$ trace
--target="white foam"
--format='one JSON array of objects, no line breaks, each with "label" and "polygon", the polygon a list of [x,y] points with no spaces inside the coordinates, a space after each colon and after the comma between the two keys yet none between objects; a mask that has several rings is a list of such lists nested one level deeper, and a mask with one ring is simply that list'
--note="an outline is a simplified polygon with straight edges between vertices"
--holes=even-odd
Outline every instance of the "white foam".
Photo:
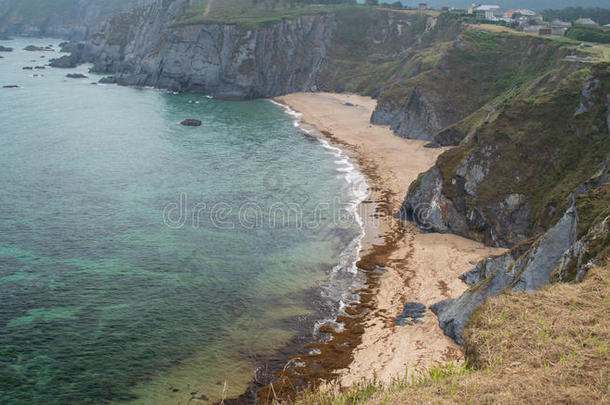
[{"label": "white foam", "polygon": [[[349,211],[361,229],[357,237],[352,240],[340,255],[338,264],[334,266],[329,275],[329,285],[326,290],[323,289],[322,294],[337,303],[337,297],[330,297],[331,293],[338,293],[331,290],[333,286],[342,284],[341,275],[343,271],[352,274],[351,283],[340,290],[341,295],[338,301],[337,314],[347,315],[344,309],[350,304],[359,301],[359,297],[352,292],[356,290],[355,282],[358,282],[358,270],[356,265],[360,258],[360,253],[362,249],[362,242],[365,236],[364,222],[358,210],[359,205],[369,196],[369,188],[365,178],[344,150],[330,144],[328,140],[318,136],[317,139],[328,153],[336,158],[334,162],[337,166],[336,171],[341,174],[338,176],[344,180],[352,197],[349,204]],[[289,106],[270,100],[274,104],[280,106],[289,115],[293,118],[294,126],[299,128],[310,135],[310,130],[301,127],[302,114],[292,110]],[[314,337],[318,334],[319,328],[323,325],[329,325],[338,330],[343,330],[343,324],[336,322],[336,317],[331,319],[324,319],[316,322],[314,329]]]}]

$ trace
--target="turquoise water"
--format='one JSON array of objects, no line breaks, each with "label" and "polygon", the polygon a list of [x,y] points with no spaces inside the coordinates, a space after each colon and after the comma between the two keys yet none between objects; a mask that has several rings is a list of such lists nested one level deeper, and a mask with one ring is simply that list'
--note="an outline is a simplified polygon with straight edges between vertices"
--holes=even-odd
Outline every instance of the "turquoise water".
[{"label": "turquoise water", "polygon": [[[241,394],[264,358],[272,355],[298,333],[311,334],[312,323],[346,294],[354,275],[348,269],[361,228],[350,214],[355,195],[345,175],[355,175],[340,154],[301,132],[282,108],[263,100],[247,102],[220,101],[193,94],[173,94],[156,90],[90,84],[100,78],[66,79],[66,73],[87,72],[86,66],[70,70],[52,69],[25,71],[21,66],[38,66],[58,54],[20,51],[27,44],[44,45],[58,41],[45,39],[17,39],[0,43],[17,49],[0,59],[0,85],[20,85],[18,89],[0,89],[0,404],[48,404],[130,402],[151,404],[184,403],[194,397],[205,403]],[[202,119],[202,127],[191,128],[178,125],[185,118]],[[342,255],[345,268],[336,266]]]}]

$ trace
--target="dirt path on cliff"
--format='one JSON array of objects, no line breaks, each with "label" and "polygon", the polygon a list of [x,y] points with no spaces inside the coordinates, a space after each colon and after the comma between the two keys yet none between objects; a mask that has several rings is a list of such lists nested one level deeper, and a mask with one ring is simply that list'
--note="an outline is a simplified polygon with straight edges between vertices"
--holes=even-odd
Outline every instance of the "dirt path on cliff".
[{"label": "dirt path on cliff", "polygon": [[[339,385],[346,387],[364,379],[372,379],[374,374],[385,383],[403,376],[406,369],[425,368],[433,364],[464,357],[461,348],[443,334],[433,313],[427,309],[420,322],[399,326],[393,320],[402,312],[405,302],[419,302],[427,307],[443,299],[459,297],[468,287],[457,277],[473,267],[473,263],[489,255],[503,253],[502,249],[493,249],[456,235],[422,234],[412,225],[395,220],[392,215],[399,210],[409,185],[422,173],[434,165],[438,156],[446,149],[423,148],[427,142],[400,138],[387,127],[370,124],[370,117],[376,106],[376,100],[356,95],[323,93],[296,93],[280,97],[275,100],[288,106],[302,114],[302,120],[342,147],[353,152],[372,190],[370,203],[364,203],[361,210],[367,233],[365,248],[388,241],[391,235],[402,234],[386,261],[372,310],[367,316],[361,344],[354,350],[351,365],[340,371]],[[399,232],[400,226],[406,226],[407,232]]]}]

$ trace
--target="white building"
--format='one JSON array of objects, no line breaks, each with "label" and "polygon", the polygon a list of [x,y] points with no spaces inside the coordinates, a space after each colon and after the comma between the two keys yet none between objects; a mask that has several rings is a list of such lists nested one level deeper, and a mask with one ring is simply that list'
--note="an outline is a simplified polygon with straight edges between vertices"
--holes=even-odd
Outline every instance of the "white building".
[{"label": "white building", "polygon": [[472,14],[480,15],[485,17],[485,19],[492,20],[497,20],[504,15],[503,14],[500,6],[496,5],[481,5],[477,6],[474,6]]},{"label": "white building", "polygon": [[572,24],[569,22],[565,22],[558,19],[554,19],[550,24],[551,31],[553,36],[564,36],[566,31],[570,28]]}]

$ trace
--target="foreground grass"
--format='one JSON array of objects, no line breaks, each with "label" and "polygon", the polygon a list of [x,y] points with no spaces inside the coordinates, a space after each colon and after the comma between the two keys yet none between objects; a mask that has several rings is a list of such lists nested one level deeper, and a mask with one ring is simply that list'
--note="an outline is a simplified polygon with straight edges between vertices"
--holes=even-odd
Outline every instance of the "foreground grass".
[{"label": "foreground grass", "polygon": [[534,294],[510,293],[489,300],[475,312],[465,332],[466,351],[471,363],[469,367],[450,364],[436,367],[427,372],[416,371],[386,387],[375,380],[343,392],[305,393],[298,404],[325,404],[332,405],[355,404],[479,404],[495,403],[526,404],[608,404],[610,400],[610,355],[607,350],[610,345],[610,265],[605,267],[593,269],[582,284],[557,284]]}]

